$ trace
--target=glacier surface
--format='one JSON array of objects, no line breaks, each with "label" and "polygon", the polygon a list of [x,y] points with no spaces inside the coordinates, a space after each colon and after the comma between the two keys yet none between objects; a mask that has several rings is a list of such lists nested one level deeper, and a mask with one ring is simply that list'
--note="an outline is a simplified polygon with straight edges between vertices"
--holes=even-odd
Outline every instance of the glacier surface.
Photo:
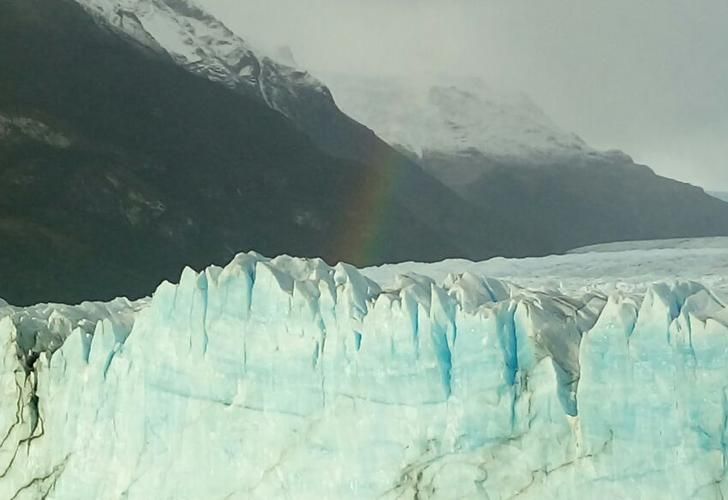
[{"label": "glacier surface", "polygon": [[480,262],[456,259],[433,263],[410,262],[385,265],[363,269],[364,275],[385,286],[391,283],[397,274],[414,273],[426,275],[438,281],[444,280],[448,274],[466,272],[503,279],[528,288],[574,296],[593,291],[607,294],[617,291],[644,294],[648,287],[661,281],[698,281],[718,295],[724,302],[728,301],[728,237],[671,239],[624,242],[590,246],[572,250],[568,255],[553,255],[545,257],[516,259],[495,258]]},{"label": "glacier surface", "polygon": [[719,297],[694,280],[657,283],[641,288],[573,291],[528,288],[473,272],[454,272],[440,279],[410,272],[375,281],[353,267],[288,257],[269,258],[243,253],[224,268],[212,267],[200,273],[185,269],[179,284],[162,283],[151,300],[17,309],[0,302],[0,499],[246,499],[250,498],[337,499],[722,498],[728,491],[728,314]]}]

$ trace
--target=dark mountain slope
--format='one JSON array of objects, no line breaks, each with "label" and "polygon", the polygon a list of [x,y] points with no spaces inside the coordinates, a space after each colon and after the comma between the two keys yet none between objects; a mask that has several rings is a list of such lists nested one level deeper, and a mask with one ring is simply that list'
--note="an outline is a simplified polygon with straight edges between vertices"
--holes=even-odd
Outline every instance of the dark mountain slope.
[{"label": "dark mountain slope", "polygon": [[491,223],[493,233],[519,242],[509,255],[524,256],[561,252],[583,244],[634,239],[728,235],[728,206],[705,194],[701,189],[656,175],[649,168],[634,163],[628,155],[618,151],[597,151],[574,134],[561,129],[528,96],[494,87],[479,79],[463,79],[451,74],[446,81],[424,77],[416,82],[387,77],[369,78],[332,75],[329,81],[344,110],[366,123],[442,182],[479,207]]},{"label": "dark mountain slope", "polygon": [[487,227],[476,231],[476,210],[389,149],[368,164],[356,164],[324,155],[286,119],[259,102],[187,72],[163,56],[143,48],[93,20],[73,2],[62,0],[0,0],[0,121],[0,208],[0,296],[18,305],[47,299],[68,302],[148,294],[161,279],[175,278],[184,264],[199,266],[227,261],[236,251],[254,249],[265,254],[289,253],[366,264],[407,259],[433,260],[449,256],[485,257],[499,252],[486,244]]},{"label": "dark mountain slope", "polygon": [[[700,188],[657,175],[648,167],[636,164],[626,157],[596,159],[590,162],[561,162],[548,165],[528,165],[493,161],[474,151],[467,155],[428,154],[420,160],[423,167],[459,193],[467,200],[479,206],[494,221],[501,221],[502,225],[494,230],[510,234],[520,234],[521,248],[514,251],[513,256],[530,256],[564,252],[572,248],[605,242],[685,237],[728,236],[728,204],[707,194]],[[451,172],[467,172],[468,183],[458,182]]]}]

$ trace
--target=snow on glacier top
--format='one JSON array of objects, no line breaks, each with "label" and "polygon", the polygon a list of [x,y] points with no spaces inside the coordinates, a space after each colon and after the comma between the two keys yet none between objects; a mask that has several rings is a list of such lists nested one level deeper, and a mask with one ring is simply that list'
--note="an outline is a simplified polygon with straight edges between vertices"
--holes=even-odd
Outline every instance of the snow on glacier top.
[{"label": "snow on glacier top", "polygon": [[728,248],[728,237],[707,237],[705,238],[678,238],[658,240],[649,240],[618,242],[591,245],[574,249],[569,252],[575,254],[601,252],[618,252],[656,250],[664,250],[668,249],[683,250],[720,249],[724,249]]},{"label": "snow on glacier top", "polygon": [[[724,305],[699,283],[683,281],[649,287],[643,295],[589,293],[578,298],[515,288],[507,283],[466,273],[450,276],[440,285],[423,275],[399,276],[393,289],[384,289],[346,263],[331,267],[319,259],[265,258],[253,253],[239,255],[224,268],[212,266],[200,273],[185,269],[178,285],[163,283],[136,317],[131,331],[107,317],[93,329],[75,328],[56,351],[37,342],[42,333],[0,317],[0,384],[4,392],[0,414],[4,479],[0,483],[0,498],[55,498],[59,499],[240,498],[374,499],[427,498],[527,498],[713,498],[716,485],[725,478],[727,402],[725,392],[728,319]],[[572,273],[585,262],[570,254]],[[581,254],[594,260],[618,252]],[[549,259],[534,259],[538,265],[554,268]]]},{"label": "snow on glacier top", "polygon": [[[544,293],[562,296],[580,297],[594,293],[607,295],[617,292],[641,296],[654,284],[660,282],[692,281],[702,283],[724,302],[728,302],[728,238],[702,238],[609,244],[578,249],[571,254],[519,259],[495,258],[481,262],[453,259],[435,263],[405,262],[361,269],[362,281],[355,286],[366,296],[400,290],[416,285],[421,286],[430,283],[451,289],[454,282],[466,283],[458,277],[466,273],[484,280],[494,279],[511,288],[506,293]],[[88,302],[77,306],[42,304],[26,308],[12,307],[0,298],[0,317],[11,316],[16,324],[34,340],[38,332],[51,334],[43,336],[59,343],[75,328],[91,332],[97,322],[110,319],[122,333],[130,331],[137,314],[148,307],[149,299],[132,302],[125,299],[118,299],[106,304]],[[333,280],[331,287],[353,275],[349,266],[331,268],[319,259],[304,259],[282,256],[270,260],[251,253],[238,256],[246,260],[252,258],[270,262],[270,269],[279,285],[292,293],[298,282]]]},{"label": "snow on glacier top", "polygon": [[124,298],[118,298],[107,303],[95,302],[84,302],[78,305],[50,304],[39,304],[28,307],[13,307],[0,298],[0,318],[10,317],[18,330],[19,347],[24,350],[42,351],[47,350],[52,351],[61,346],[66,338],[75,330],[79,329],[91,335],[100,321],[109,320],[122,337],[127,335],[131,330],[138,312],[144,309],[150,303],[148,299],[130,301]]},{"label": "snow on glacier top", "polygon": [[448,274],[466,272],[506,280],[526,288],[557,291],[569,295],[576,295],[593,289],[608,293],[618,290],[642,293],[652,284],[663,281],[685,280],[701,282],[724,300],[728,300],[728,238],[697,238],[618,243],[586,247],[565,255],[518,259],[494,258],[481,262],[453,259],[435,263],[416,263],[412,262],[367,268],[362,271],[366,276],[384,286],[392,284],[397,274],[414,273],[428,276],[438,281],[444,280]]}]

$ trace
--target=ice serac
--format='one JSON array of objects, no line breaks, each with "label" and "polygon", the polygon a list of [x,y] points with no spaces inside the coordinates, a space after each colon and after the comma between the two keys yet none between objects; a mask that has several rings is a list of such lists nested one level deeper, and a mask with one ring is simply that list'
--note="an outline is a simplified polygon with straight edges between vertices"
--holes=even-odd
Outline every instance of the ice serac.
[{"label": "ice serac", "polygon": [[[109,499],[389,498],[433,499],[472,498],[719,498],[728,492],[725,467],[728,436],[728,316],[720,300],[694,281],[655,285],[642,294],[592,293],[576,298],[521,287],[469,273],[453,274],[440,282],[414,273],[400,276],[384,288],[344,263],[331,268],[322,261],[282,257],[270,260],[253,253],[240,255],[224,268],[212,267],[201,273],[185,270],[179,284],[162,283],[148,304],[123,309],[132,319],[122,323],[102,314],[93,329],[70,320],[70,329],[49,329],[50,316],[42,316],[33,346],[20,348],[29,334],[15,310],[0,322],[0,498]],[[62,345],[38,339],[64,331]],[[54,317],[74,315],[75,308]]]}]

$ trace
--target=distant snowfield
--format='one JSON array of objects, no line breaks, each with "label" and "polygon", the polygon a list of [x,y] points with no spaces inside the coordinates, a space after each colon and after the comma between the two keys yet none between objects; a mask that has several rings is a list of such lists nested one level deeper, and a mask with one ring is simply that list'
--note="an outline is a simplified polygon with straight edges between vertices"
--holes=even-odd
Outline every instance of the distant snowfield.
[{"label": "distant snowfield", "polygon": [[717,198],[728,202],[728,192],[708,192],[710,195]]},{"label": "distant snowfield", "polygon": [[632,251],[655,250],[674,249],[679,250],[728,249],[728,237],[716,237],[714,238],[683,238],[656,240],[617,242],[593,245],[583,247],[572,250],[568,253],[574,254],[602,252],[617,252]]},{"label": "distant snowfield", "polygon": [[698,281],[712,290],[723,300],[728,300],[728,238],[696,238],[612,243],[575,249],[569,254],[534,258],[514,259],[496,258],[481,262],[455,259],[434,263],[417,263],[411,262],[367,268],[363,270],[364,274],[384,287],[391,286],[398,274],[415,273],[428,276],[441,282],[448,274],[466,272],[510,281],[523,287],[541,290],[553,290],[568,295],[577,295],[586,291],[597,290],[609,293],[616,290],[642,292],[654,282],[683,280]]}]

